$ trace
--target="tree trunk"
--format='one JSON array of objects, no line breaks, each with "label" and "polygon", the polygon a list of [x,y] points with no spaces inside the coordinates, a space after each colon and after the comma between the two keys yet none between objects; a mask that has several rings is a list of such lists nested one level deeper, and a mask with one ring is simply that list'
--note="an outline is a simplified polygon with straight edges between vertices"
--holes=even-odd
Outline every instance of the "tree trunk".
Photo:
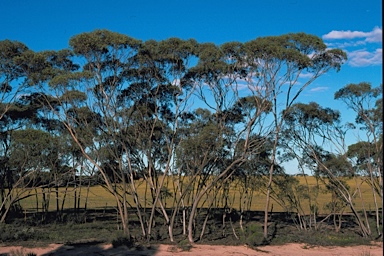
[{"label": "tree trunk", "polygon": [[268,216],[270,200],[270,194],[272,181],[273,173],[273,167],[271,166],[269,177],[269,180],[267,186],[266,201],[264,213],[264,224],[263,235],[266,240],[268,237]]},{"label": "tree trunk", "polygon": [[195,220],[195,216],[198,205],[201,199],[208,190],[219,181],[222,177],[226,176],[226,180],[227,179],[231,176],[233,172],[232,168],[238,164],[239,164],[244,160],[243,158],[239,158],[234,161],[219,175],[210,183],[206,185],[206,186],[195,198],[192,205],[191,212],[189,217],[188,226],[188,239],[191,244],[195,243],[194,242],[193,233],[193,223]]}]

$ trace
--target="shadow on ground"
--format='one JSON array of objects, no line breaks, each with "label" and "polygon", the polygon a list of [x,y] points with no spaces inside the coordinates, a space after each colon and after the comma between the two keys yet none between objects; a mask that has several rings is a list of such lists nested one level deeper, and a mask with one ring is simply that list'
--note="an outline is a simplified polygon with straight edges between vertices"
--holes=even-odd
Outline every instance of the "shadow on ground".
[{"label": "shadow on ground", "polygon": [[48,256],[52,255],[56,256],[67,255],[102,255],[107,256],[111,255],[118,256],[126,256],[133,255],[138,256],[136,255],[143,256],[151,256],[155,255],[158,250],[158,245],[142,246],[138,246],[131,248],[124,246],[120,246],[116,248],[109,244],[108,245],[104,244],[96,243],[82,243],[78,244],[63,245],[52,251],[42,254],[42,256]]},{"label": "shadow on ground", "polygon": [[13,246],[0,248],[0,256],[23,255],[52,256],[77,255],[84,255],[123,256],[127,255],[144,256],[152,256],[156,255],[159,250],[159,245],[152,245],[142,246],[140,245],[130,248],[126,246],[121,246],[114,248],[111,244],[107,244],[98,242],[85,242],[87,243],[65,244],[53,244],[47,247],[33,248],[28,248],[20,246]]}]

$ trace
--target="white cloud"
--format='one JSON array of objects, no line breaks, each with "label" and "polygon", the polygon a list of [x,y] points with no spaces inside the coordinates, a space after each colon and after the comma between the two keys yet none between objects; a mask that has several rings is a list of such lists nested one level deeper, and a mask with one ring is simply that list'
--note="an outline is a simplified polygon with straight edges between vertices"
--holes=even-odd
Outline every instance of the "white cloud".
[{"label": "white cloud", "polygon": [[382,64],[382,48],[378,48],[374,52],[370,52],[364,49],[362,50],[358,50],[350,52],[347,53],[349,60],[349,64],[352,66],[357,67],[374,65],[378,65]]},{"label": "white cloud", "polygon": [[341,30],[342,31],[336,30],[334,30],[325,35],[323,35],[323,39],[328,40],[346,39],[365,38],[365,41],[370,43],[375,42],[382,42],[382,29],[378,27],[375,27],[372,31],[368,32],[358,31],[345,30],[347,31]]},{"label": "white cloud", "polygon": [[309,78],[313,77],[313,74],[311,73],[300,73],[299,76],[301,78]]},{"label": "white cloud", "polygon": [[378,27],[375,27],[373,31],[368,33],[368,35],[366,39],[367,42],[382,42],[382,29]]},{"label": "white cloud", "polygon": [[[347,53],[349,66],[358,67],[377,65],[382,65],[382,48],[377,48],[377,44],[382,42],[382,28],[376,26],[369,32],[360,31],[342,30],[334,30],[330,32],[322,37],[325,40],[330,40],[327,42],[325,42],[328,48],[339,48],[344,49]],[[364,46],[364,48],[360,47]]]},{"label": "white cloud", "polygon": [[358,41],[339,42],[331,42],[333,43],[325,42],[328,48],[340,48],[342,49],[350,47],[355,47],[359,46],[366,45],[367,42],[362,40],[360,40]]},{"label": "white cloud", "polygon": [[324,87],[318,86],[320,87],[316,87],[309,90],[311,92],[323,92],[328,90],[330,88],[328,87]]},{"label": "white cloud", "polygon": [[346,31],[342,30],[340,31],[334,30],[325,35],[323,35],[323,39],[331,39],[329,40],[336,39],[350,39],[358,37],[364,37],[365,33],[360,31],[354,31],[348,30]]}]

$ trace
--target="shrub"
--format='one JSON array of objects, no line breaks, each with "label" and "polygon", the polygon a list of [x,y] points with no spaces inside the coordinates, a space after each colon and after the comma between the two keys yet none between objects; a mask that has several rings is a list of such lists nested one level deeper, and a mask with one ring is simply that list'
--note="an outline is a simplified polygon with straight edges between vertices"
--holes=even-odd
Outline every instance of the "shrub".
[{"label": "shrub", "polygon": [[261,225],[257,223],[250,223],[245,229],[242,235],[242,241],[246,244],[252,247],[254,247],[266,244],[267,242],[264,237],[262,225]]},{"label": "shrub", "polygon": [[21,227],[4,224],[0,226],[0,230],[2,231],[0,235],[0,242],[19,241],[24,241],[37,239],[39,236],[38,232],[35,232],[35,228]]},{"label": "shrub", "polygon": [[177,247],[182,251],[190,251],[192,248],[192,244],[191,246],[190,242],[186,239],[179,241]]},{"label": "shrub", "polygon": [[112,240],[112,245],[115,249],[116,248],[120,246],[128,246],[126,247],[130,248],[134,247],[134,241],[131,237],[125,236],[119,236]]}]

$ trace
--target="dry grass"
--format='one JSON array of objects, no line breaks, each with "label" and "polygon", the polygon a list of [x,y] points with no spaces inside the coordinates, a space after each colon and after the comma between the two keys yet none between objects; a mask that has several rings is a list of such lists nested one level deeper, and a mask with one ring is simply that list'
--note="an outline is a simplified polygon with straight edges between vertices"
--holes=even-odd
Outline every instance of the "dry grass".
[{"label": "dry grass", "polygon": [[[114,196],[101,186],[94,186],[89,189],[87,201],[87,209],[97,208],[112,207],[116,205]],[[60,208],[64,199],[64,209],[73,208],[75,195],[80,199],[80,207],[83,208],[86,201],[87,191],[87,187],[77,188],[72,187],[67,189],[63,188],[59,188],[59,202]],[[37,199],[35,195],[21,201],[22,208],[28,210],[33,210],[37,207],[41,208],[42,198],[42,188],[31,189],[30,193],[37,193]],[[371,189],[368,184],[364,183],[361,186],[362,196],[367,210],[374,210],[374,201]],[[256,211],[260,211],[264,210],[265,204],[265,195],[259,192],[254,192],[252,199],[252,205],[250,210]],[[145,194],[147,199],[147,206],[150,206],[150,190],[144,181],[137,181],[137,191],[142,204],[144,203]],[[331,201],[331,194],[327,193],[320,193],[316,200],[319,206],[319,213],[325,213],[324,205]],[[230,191],[230,201],[235,209],[239,209],[239,191],[233,186]],[[51,193],[45,195],[50,197],[49,210],[56,210],[56,194],[53,188]],[[309,176],[307,177],[298,177],[301,185],[307,182],[310,187],[317,185],[314,177]],[[170,176],[167,181],[168,190],[172,195],[175,188]],[[276,201],[272,201],[273,207],[273,211],[278,212],[283,210]],[[361,200],[356,193],[355,201],[357,209],[362,209]],[[166,200],[166,207],[172,207],[173,199],[174,198],[170,197]],[[357,186],[354,180],[350,180],[346,183],[353,189]],[[304,210],[308,212],[309,206],[308,202],[302,202]],[[130,204],[135,205],[132,197],[128,196],[128,200]],[[36,200],[38,200],[38,205],[36,204]],[[215,193],[221,193],[216,191]],[[214,195],[210,195],[209,198]]]}]

